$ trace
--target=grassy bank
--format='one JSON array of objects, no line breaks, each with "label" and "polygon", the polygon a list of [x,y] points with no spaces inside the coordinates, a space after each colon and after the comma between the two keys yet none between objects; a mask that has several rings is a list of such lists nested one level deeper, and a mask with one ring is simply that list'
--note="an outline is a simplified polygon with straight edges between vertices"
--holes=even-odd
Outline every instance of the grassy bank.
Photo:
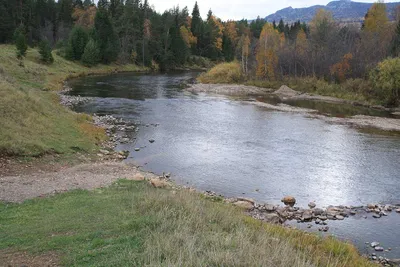
[{"label": "grassy bank", "polygon": [[143,182],[121,180],[109,188],[92,191],[76,191],[57,195],[53,197],[28,201],[22,204],[0,204],[0,258],[8,259],[22,251],[27,252],[27,257],[46,255],[54,255],[63,266],[374,266],[359,255],[353,246],[332,239],[262,223],[246,216],[237,208],[189,191],[173,191],[169,189],[156,189]]},{"label": "grassy bank", "polygon": [[16,57],[15,47],[8,45],[0,45],[0,151],[0,155],[19,156],[36,156],[48,153],[70,153],[76,151],[90,151],[95,148],[95,144],[104,139],[103,131],[90,125],[88,116],[75,114],[60,105],[56,91],[62,89],[63,81],[69,78],[90,74],[110,73],[117,71],[139,71],[144,70],[135,65],[100,65],[93,68],[88,68],[78,63],[65,60],[53,53],[55,61],[50,65],[42,64],[39,59],[39,52],[35,49],[29,49],[26,57],[20,65]]},{"label": "grassy bank", "polygon": [[312,77],[305,77],[299,78],[289,77],[285,77],[281,80],[272,81],[266,80],[247,79],[241,72],[240,64],[236,62],[219,64],[212,68],[207,72],[199,76],[198,81],[202,83],[225,83],[250,85],[265,88],[279,89],[282,85],[286,85],[298,91],[326,96],[330,96],[348,100],[361,102],[374,105],[380,105],[385,104],[386,98],[378,90],[374,90],[372,84],[368,80],[358,79],[348,79],[344,82],[340,84],[334,83],[330,83],[326,81]]}]

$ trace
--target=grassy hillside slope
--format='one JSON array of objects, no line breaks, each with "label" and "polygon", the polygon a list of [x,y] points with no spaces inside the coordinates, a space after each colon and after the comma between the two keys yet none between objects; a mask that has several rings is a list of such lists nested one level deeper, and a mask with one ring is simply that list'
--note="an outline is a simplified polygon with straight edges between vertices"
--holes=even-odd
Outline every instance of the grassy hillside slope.
[{"label": "grassy hillside slope", "polygon": [[117,71],[140,71],[140,67],[133,65],[111,65],[107,66],[102,65],[92,68],[88,68],[78,63],[65,60],[53,53],[55,60],[52,65],[44,65],[39,60],[39,52],[34,49],[29,49],[21,67],[16,57],[15,47],[8,45],[0,45],[0,155],[23,156],[35,156],[47,153],[67,153],[75,151],[89,151],[94,148],[96,143],[104,137],[103,131],[88,123],[89,116],[75,114],[60,105],[58,95],[53,91],[60,90],[65,79],[93,73],[107,73]]},{"label": "grassy hillside slope", "polygon": [[28,201],[22,204],[0,204],[0,258],[10,259],[21,251],[28,252],[28,257],[43,255],[58,255],[56,260],[65,266],[271,266],[275,267],[282,266],[376,266],[360,256],[353,246],[336,240],[264,223],[246,216],[236,207],[222,203],[216,198],[209,199],[197,193],[186,190],[156,189],[144,182],[121,180],[109,188],[86,191],[81,190],[57,195],[53,197]]}]

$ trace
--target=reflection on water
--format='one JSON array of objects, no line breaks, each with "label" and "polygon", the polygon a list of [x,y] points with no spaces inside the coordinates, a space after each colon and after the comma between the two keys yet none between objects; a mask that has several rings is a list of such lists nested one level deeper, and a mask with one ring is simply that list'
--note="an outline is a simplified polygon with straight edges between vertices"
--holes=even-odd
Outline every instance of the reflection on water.
[{"label": "reflection on water", "polygon": [[[80,106],[76,110],[91,113],[110,114],[139,124],[139,130],[133,143],[119,145],[118,149],[131,151],[128,161],[133,161],[156,173],[171,172],[176,182],[192,185],[200,189],[216,191],[227,196],[249,196],[259,201],[279,204],[283,195],[294,195],[301,206],[306,206],[309,201],[315,201],[319,206],[334,205],[357,205],[371,203],[400,203],[400,137],[364,133],[342,125],[329,124],[323,121],[298,114],[273,111],[254,105],[249,102],[202,94],[196,95],[177,89],[182,80],[192,78],[192,72],[157,75],[120,74],[108,76],[82,78],[71,82],[72,94],[94,97],[91,101]],[[398,245],[399,234],[386,234],[397,232],[400,226],[399,214],[394,214],[379,222],[390,221],[379,226],[379,232],[370,227],[378,227],[372,222],[362,222],[352,219],[333,229],[333,233],[353,239],[358,245],[373,241],[372,237],[394,248]],[[139,151],[134,151],[134,147],[145,147]],[[156,143],[150,144],[148,139],[154,139]],[[400,250],[391,254],[400,256]]]}]

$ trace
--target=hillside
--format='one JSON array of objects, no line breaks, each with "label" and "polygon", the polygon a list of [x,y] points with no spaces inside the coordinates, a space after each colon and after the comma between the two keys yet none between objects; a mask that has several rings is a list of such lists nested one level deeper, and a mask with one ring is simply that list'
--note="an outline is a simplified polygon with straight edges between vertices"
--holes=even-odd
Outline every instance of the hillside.
[{"label": "hillside", "polygon": [[[277,22],[281,19],[289,23],[294,22],[299,20],[303,22],[307,22],[311,21],[317,10],[321,8],[331,11],[335,19],[342,22],[361,22],[368,10],[372,5],[374,3],[368,3],[354,2],[347,0],[342,0],[338,1],[333,1],[327,4],[326,6],[322,5],[317,5],[304,8],[294,8],[290,7],[280,10],[275,13],[264,18],[270,22],[276,21]],[[397,6],[400,5],[400,1],[395,3],[386,3],[389,18],[392,20],[394,19],[394,12]]]}]

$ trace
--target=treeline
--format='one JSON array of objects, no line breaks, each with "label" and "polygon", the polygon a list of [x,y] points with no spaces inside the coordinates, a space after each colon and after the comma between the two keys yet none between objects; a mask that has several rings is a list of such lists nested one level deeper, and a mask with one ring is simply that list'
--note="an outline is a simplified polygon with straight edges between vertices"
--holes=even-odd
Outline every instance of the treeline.
[{"label": "treeline", "polygon": [[0,42],[22,42],[23,36],[31,47],[44,40],[48,42],[48,46],[42,43],[42,47],[56,47],[59,54],[71,60],[79,60],[88,65],[117,61],[123,63],[129,62],[162,69],[169,69],[187,64],[201,65],[204,57],[218,62],[239,60],[244,76],[270,80],[279,80],[285,77],[316,77],[327,81],[340,83],[350,78],[367,78],[378,63],[389,57],[398,57],[400,52],[400,9],[398,9],[396,22],[392,22],[387,18],[386,7],[383,3],[375,3],[366,15],[362,28],[352,25],[341,25],[333,20],[332,14],[322,9],[317,12],[313,20],[307,25],[299,21],[290,25],[281,21],[277,23],[268,23],[259,18],[250,23],[246,20],[236,21],[222,21],[210,11],[205,19],[201,18],[197,2],[191,12],[186,8],[175,7],[160,14],[153,10],[146,0],[99,0],[97,6],[90,0],[0,0]]}]

